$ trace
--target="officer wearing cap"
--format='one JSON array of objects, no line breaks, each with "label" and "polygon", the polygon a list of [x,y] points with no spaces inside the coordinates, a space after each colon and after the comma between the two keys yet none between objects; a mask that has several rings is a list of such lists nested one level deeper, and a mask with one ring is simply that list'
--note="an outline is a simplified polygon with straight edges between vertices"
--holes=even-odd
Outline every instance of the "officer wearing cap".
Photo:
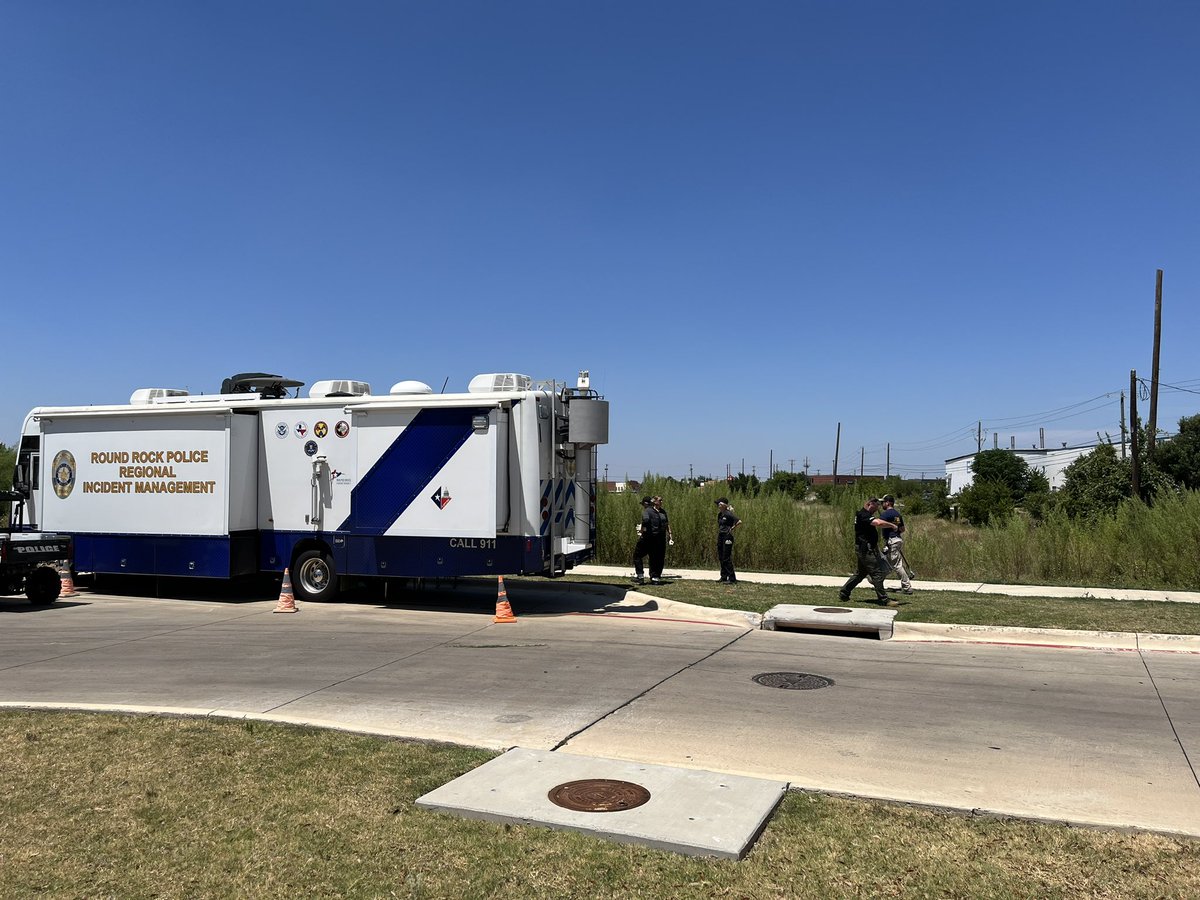
[{"label": "officer wearing cap", "polygon": [[855,546],[857,565],[855,574],[842,586],[839,595],[842,602],[849,602],[851,592],[864,578],[868,579],[875,590],[878,603],[896,607],[899,603],[891,599],[886,593],[883,583],[883,567],[878,548],[879,533],[876,528],[882,528],[888,531],[895,530],[895,526],[876,516],[880,503],[879,498],[872,497],[865,501],[862,508],[856,511],[854,525]]},{"label": "officer wearing cap", "polygon": [[718,528],[717,541],[717,554],[720,564],[720,583],[736,584],[737,580],[732,561],[732,555],[734,544],[734,531],[743,522],[734,513],[728,502],[727,498],[723,497],[715,501],[718,508],[717,523]]}]

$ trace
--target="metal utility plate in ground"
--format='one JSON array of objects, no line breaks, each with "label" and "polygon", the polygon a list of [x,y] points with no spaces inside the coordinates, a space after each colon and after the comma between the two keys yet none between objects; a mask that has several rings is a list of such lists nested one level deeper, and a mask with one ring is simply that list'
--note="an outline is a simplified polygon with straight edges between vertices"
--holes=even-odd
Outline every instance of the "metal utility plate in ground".
[{"label": "metal utility plate in ground", "polygon": [[[418,806],[472,818],[504,823],[531,824],[576,831],[619,842],[634,843],[689,855],[740,859],[748,850],[788,788],[786,782],[531,749],[515,748],[416,800]],[[574,811],[554,804],[547,795],[560,784],[586,779],[612,779],[640,785],[650,792],[650,800],[636,808],[604,812]]]},{"label": "metal utility plate in ground", "polygon": [[804,630],[828,632],[876,632],[880,640],[890,640],[893,634],[893,621],[896,615],[896,610],[880,609],[876,610],[826,606],[813,606],[785,604],[775,606],[764,614],[761,627],[765,630]]}]

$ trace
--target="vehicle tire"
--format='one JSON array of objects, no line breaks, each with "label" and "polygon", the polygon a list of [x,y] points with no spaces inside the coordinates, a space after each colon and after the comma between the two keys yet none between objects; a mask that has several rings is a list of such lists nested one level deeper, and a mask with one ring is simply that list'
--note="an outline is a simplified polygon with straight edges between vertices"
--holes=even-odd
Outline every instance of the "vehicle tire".
[{"label": "vehicle tire", "polygon": [[327,602],[335,599],[338,592],[338,581],[332,558],[322,551],[313,549],[303,552],[295,558],[291,571],[291,577],[294,593],[297,600],[312,602]]},{"label": "vehicle tire", "polygon": [[27,597],[32,605],[41,606],[52,604],[58,599],[61,591],[61,580],[57,570],[47,566],[39,566],[27,577],[25,584]]}]

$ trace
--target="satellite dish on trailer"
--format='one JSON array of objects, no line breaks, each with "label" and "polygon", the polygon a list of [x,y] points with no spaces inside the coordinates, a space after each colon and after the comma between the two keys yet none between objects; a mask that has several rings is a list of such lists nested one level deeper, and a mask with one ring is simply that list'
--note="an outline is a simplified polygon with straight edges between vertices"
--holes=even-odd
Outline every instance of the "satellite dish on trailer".
[{"label": "satellite dish on trailer", "polygon": [[265,373],[241,373],[224,379],[221,389],[221,394],[257,393],[264,399],[277,399],[286,397],[288,389],[302,387],[304,383],[284,378],[278,375]]}]

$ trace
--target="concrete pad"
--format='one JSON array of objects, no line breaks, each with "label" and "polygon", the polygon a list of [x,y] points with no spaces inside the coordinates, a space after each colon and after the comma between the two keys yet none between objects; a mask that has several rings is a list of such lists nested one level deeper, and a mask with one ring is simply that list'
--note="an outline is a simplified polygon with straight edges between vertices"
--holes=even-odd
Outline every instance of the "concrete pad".
[{"label": "concrete pad", "polygon": [[[618,842],[638,844],[688,855],[740,859],[753,843],[787,790],[787,782],[553,752],[515,748],[415,801],[420,807],[493,822],[543,825],[551,828],[575,831]],[[563,783],[589,779],[605,779],[630,782],[649,790],[650,800],[635,808],[606,812],[576,811],[558,806],[547,797],[550,791]]]},{"label": "concrete pad", "polygon": [[829,606],[814,606],[791,604],[780,604],[764,613],[761,627],[765,630],[800,630],[830,632],[876,632],[880,640],[891,639],[896,611],[888,609],[864,609]]}]

